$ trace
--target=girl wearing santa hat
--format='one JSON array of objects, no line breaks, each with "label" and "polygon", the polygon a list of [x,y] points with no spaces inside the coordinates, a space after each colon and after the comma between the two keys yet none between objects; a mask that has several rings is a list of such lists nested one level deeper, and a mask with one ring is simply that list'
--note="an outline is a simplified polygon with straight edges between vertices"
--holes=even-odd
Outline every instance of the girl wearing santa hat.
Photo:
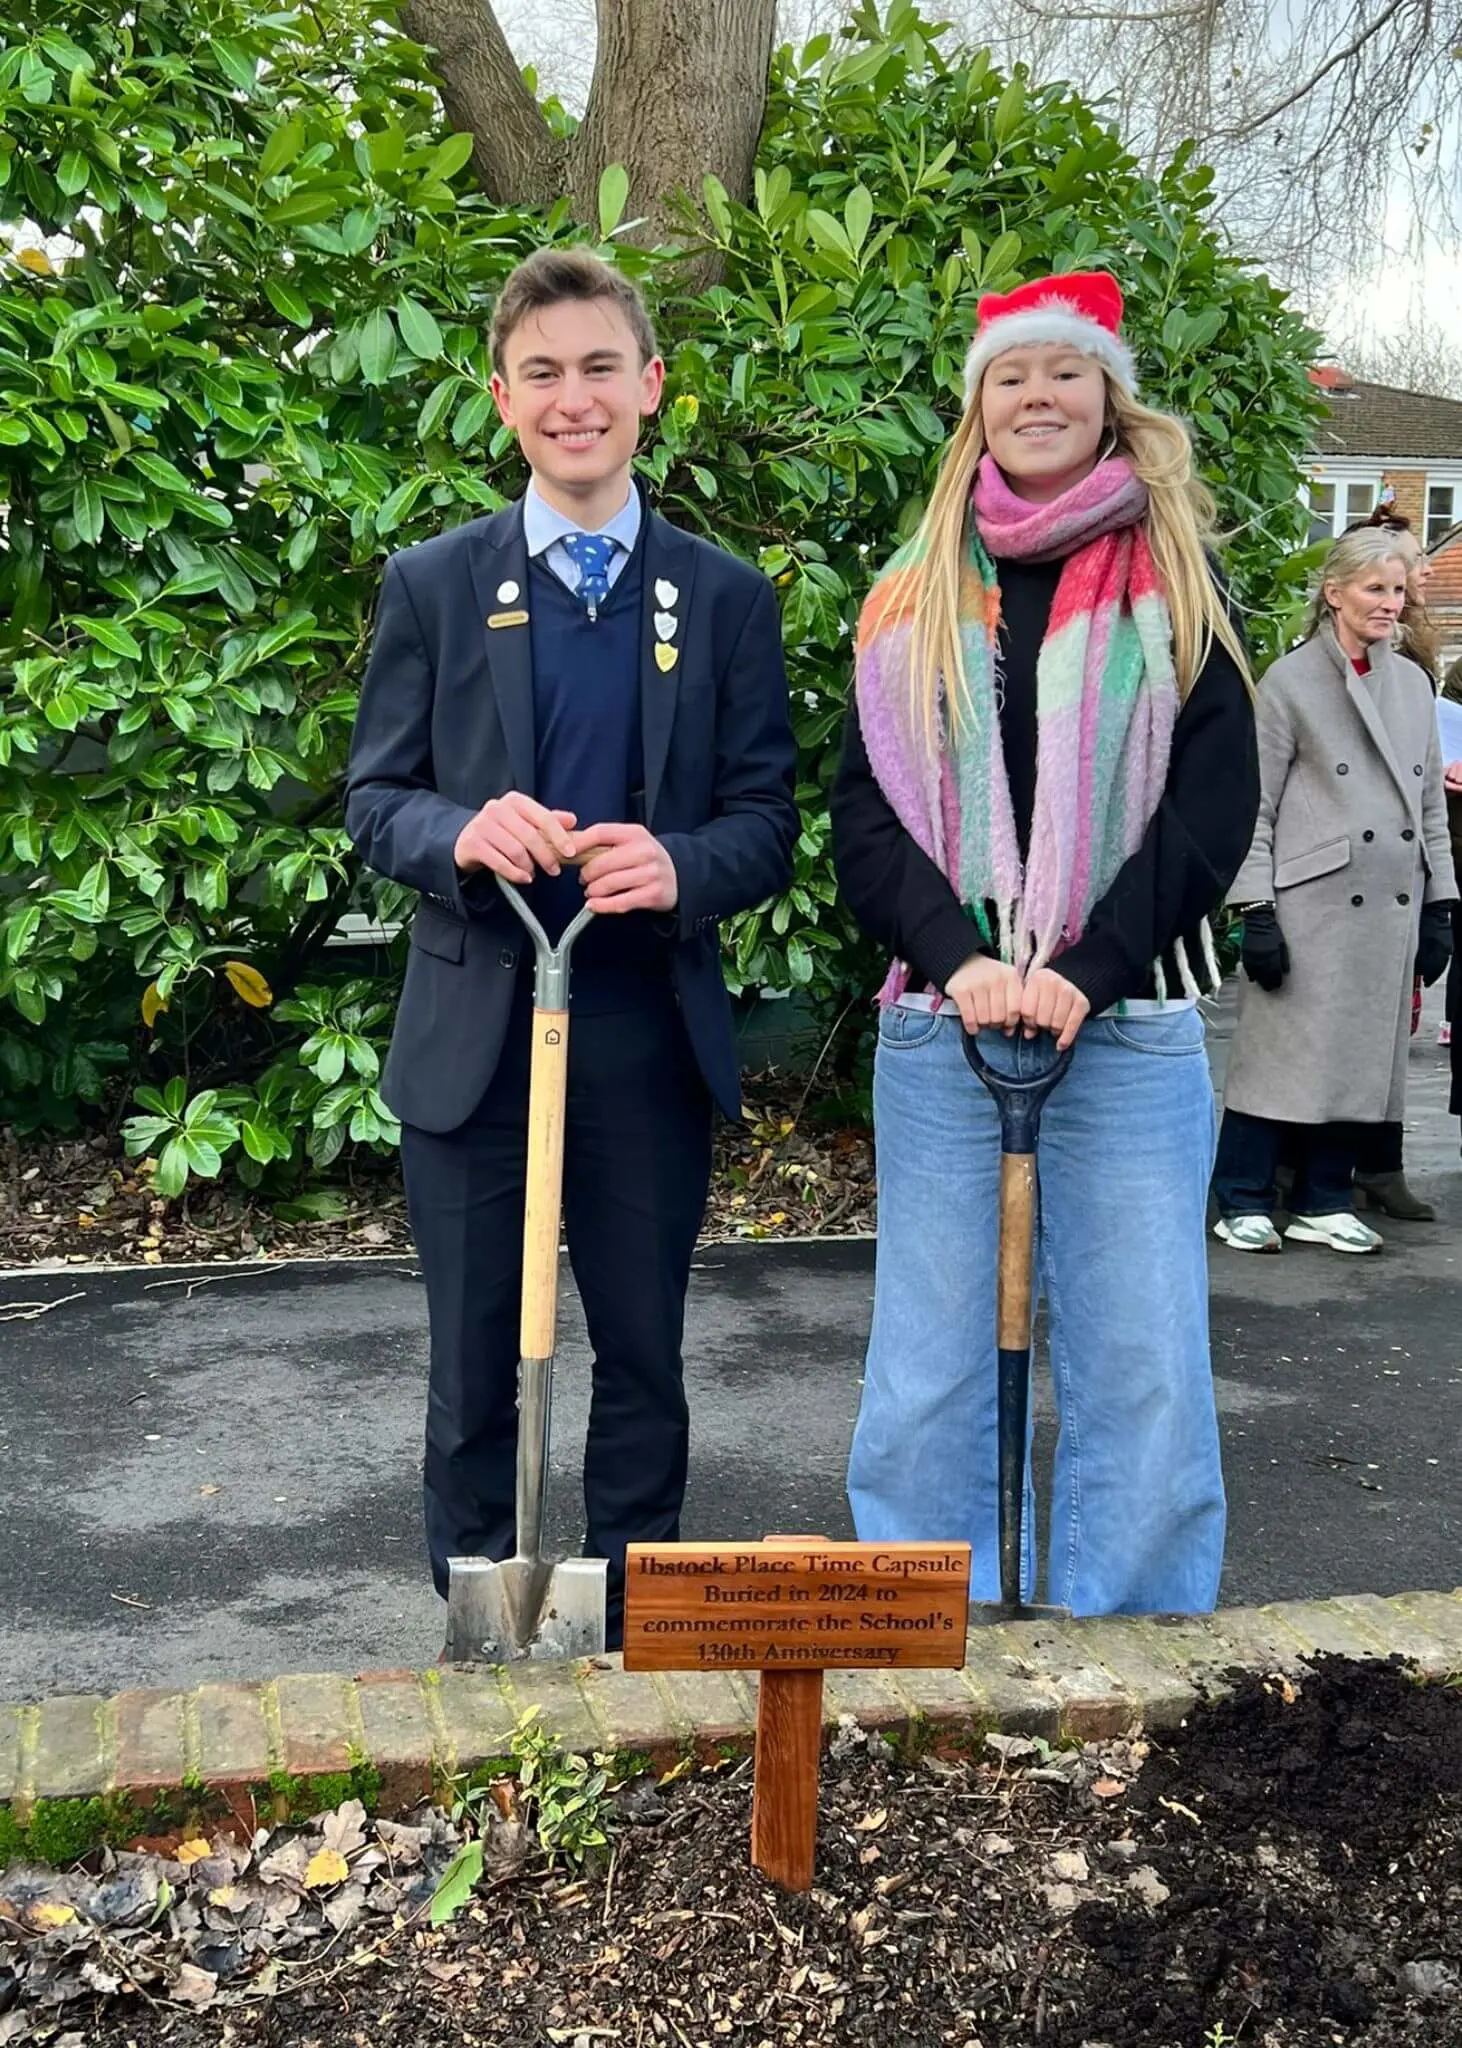
[{"label": "girl wearing santa hat", "polygon": [[[1208,922],[1248,850],[1259,798],[1251,694],[1243,651],[1208,565],[1213,501],[1195,477],[1186,429],[1140,402],[1115,279],[1093,272],[1042,279],[981,301],[965,377],[966,404],[918,532],[877,581],[859,619],[855,688],[832,805],[836,869],[853,914],[893,957],[881,1000],[875,1087],[879,1222],[874,1315],[848,1485],[860,1538],[971,1541],[975,1599],[997,1595],[995,1282],[1000,1172],[998,1115],[962,1052],[967,1032],[996,1069],[1012,1075],[1075,1047],[1040,1125],[1038,1256],[1058,1417],[1046,1597],[1077,1612],[1208,1610],[1217,1598],[1225,1515],[1208,1341],[1205,1212],[1216,1119],[1197,998],[1219,982]],[[1035,1586],[1034,1517],[1027,1512],[1026,1598]]]}]

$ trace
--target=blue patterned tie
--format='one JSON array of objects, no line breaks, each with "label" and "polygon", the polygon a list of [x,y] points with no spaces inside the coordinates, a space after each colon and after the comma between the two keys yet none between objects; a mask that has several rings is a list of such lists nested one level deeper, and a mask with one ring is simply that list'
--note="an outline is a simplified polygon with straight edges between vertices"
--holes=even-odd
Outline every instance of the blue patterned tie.
[{"label": "blue patterned tie", "polygon": [[579,571],[579,581],[576,594],[592,615],[608,595],[610,586],[608,572],[618,544],[614,538],[603,534],[587,534],[580,532],[563,535],[562,546]]}]

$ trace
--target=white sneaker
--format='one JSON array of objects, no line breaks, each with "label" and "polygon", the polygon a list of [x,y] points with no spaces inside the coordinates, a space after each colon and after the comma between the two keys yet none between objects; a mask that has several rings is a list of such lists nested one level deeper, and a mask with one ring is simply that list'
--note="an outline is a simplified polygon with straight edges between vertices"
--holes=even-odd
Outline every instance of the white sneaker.
[{"label": "white sneaker", "polygon": [[1383,1247],[1383,1238],[1351,1212],[1337,1212],[1332,1214],[1313,1216],[1294,1216],[1285,1232],[1285,1236],[1298,1242],[1322,1245],[1339,1252],[1357,1254],[1378,1252]]},{"label": "white sneaker", "polygon": [[1282,1251],[1282,1242],[1270,1218],[1261,1214],[1250,1214],[1220,1219],[1214,1227],[1215,1235],[1233,1249],[1244,1252],[1275,1253]]}]

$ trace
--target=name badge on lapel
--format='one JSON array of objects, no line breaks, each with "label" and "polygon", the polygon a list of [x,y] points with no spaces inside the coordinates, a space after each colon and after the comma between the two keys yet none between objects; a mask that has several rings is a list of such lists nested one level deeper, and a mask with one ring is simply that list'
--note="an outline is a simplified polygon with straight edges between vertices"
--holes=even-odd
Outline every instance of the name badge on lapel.
[{"label": "name badge on lapel", "polygon": [[486,625],[489,630],[522,626],[529,623],[529,614],[527,610],[517,609],[491,613],[486,620]]}]

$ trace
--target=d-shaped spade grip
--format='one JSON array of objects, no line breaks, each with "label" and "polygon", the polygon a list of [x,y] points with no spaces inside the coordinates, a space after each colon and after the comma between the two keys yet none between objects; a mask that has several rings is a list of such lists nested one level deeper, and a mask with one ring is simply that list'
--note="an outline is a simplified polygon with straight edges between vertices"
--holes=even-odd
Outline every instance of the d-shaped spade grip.
[{"label": "d-shaped spade grip", "polygon": [[978,1035],[966,1032],[963,1043],[967,1062],[992,1095],[1000,1118],[1002,1150],[1006,1155],[1035,1153],[1040,1119],[1046,1100],[1069,1068],[1075,1048],[1056,1051],[1048,1033],[1030,1041],[1018,1038],[1014,1042],[1021,1058],[1030,1053],[1046,1062],[1033,1074],[1010,1077],[993,1069],[982,1055]]},{"label": "d-shaped spade grip", "polygon": [[965,1057],[994,1100],[1001,1122],[1001,1165],[997,1318],[998,1390],[999,1529],[1001,1604],[1012,1612],[1020,1612],[1025,1458],[1028,1437],[1033,1253],[1037,1190],[1036,1153],[1040,1119],[1045,1103],[1070,1066],[1073,1048],[1055,1052],[1048,1033],[1033,1041],[1016,1040],[1018,1058],[1032,1057],[1040,1062],[1031,1073],[1012,1077],[996,1071],[984,1058],[976,1034],[964,1034]]}]

